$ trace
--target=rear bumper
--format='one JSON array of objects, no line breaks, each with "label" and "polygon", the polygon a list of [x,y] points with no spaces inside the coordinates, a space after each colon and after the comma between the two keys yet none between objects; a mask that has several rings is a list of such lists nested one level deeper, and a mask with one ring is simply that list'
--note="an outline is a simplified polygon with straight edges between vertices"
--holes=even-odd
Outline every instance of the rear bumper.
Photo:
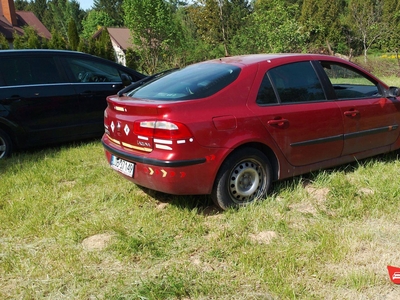
[{"label": "rear bumper", "polygon": [[102,144],[106,151],[118,157],[132,162],[136,162],[149,165],[161,167],[180,167],[193,165],[205,163],[207,159],[203,158],[186,160],[173,161],[153,159],[135,155],[129,154],[123,151],[121,151],[110,146],[108,146],[102,139]]},{"label": "rear bumper", "polygon": [[[110,164],[112,154],[113,155],[135,164],[135,168],[133,178],[119,173],[119,174],[134,183],[141,186],[154,190],[170,194],[179,195],[197,195],[210,194],[213,186],[215,177],[220,164],[215,158],[219,156],[214,153],[207,157],[185,160],[160,160],[133,154],[114,147],[107,142],[107,138],[103,137],[102,141],[107,159]],[[213,152],[218,152],[222,149],[212,149]]]}]

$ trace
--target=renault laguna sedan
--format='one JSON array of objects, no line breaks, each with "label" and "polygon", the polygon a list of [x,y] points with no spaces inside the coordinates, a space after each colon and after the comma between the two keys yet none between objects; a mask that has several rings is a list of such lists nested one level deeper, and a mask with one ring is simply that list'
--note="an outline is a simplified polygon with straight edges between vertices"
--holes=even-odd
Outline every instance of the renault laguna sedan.
[{"label": "renault laguna sedan", "polygon": [[137,185],[166,193],[178,195],[210,194],[216,205],[223,209],[243,206],[251,202],[265,198],[274,181],[380,154],[400,148],[399,130],[400,116],[399,89],[387,85],[355,64],[332,56],[299,54],[261,54],[222,58],[196,64],[155,77],[144,84],[134,84],[128,89],[108,98],[104,117],[105,131],[102,140],[107,158],[112,168]]}]

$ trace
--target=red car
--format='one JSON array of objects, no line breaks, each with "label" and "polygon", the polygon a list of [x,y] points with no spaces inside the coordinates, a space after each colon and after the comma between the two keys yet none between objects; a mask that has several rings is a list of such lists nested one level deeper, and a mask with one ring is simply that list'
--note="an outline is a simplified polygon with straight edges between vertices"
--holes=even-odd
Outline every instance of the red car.
[{"label": "red car", "polygon": [[400,116],[400,93],[398,89],[387,85],[355,64],[331,56],[294,54],[272,54],[268,55],[252,55],[222,58],[196,64],[149,79],[147,83],[131,85],[130,91],[122,91],[117,95],[108,97],[108,106],[105,112],[105,133],[102,139],[106,155],[111,167],[139,186],[171,194],[210,194],[215,204],[223,209],[245,205],[253,201],[265,198],[272,182],[316,170],[342,164],[400,148],[399,130]]}]

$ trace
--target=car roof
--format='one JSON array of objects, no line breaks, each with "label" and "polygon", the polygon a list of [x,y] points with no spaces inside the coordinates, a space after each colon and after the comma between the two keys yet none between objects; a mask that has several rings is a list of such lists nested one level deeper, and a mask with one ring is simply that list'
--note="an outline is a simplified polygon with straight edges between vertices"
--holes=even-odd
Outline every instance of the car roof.
[{"label": "car roof", "polygon": [[47,49],[5,49],[7,50],[2,50],[0,51],[0,55],[19,53],[59,53],[76,54],[91,55],[89,54],[77,51],[67,50]]},{"label": "car roof", "polygon": [[278,54],[254,54],[226,57],[221,58],[208,61],[209,62],[225,63],[229,64],[238,65],[249,65],[256,64],[267,61],[272,62],[285,61],[290,62],[308,60],[326,60],[343,62],[344,60],[333,56],[318,54],[310,54],[288,53],[280,53]]}]

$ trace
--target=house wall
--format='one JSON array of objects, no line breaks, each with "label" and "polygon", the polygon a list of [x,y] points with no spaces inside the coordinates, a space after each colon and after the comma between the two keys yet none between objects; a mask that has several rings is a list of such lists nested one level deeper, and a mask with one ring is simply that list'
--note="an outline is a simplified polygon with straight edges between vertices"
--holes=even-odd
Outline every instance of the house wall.
[{"label": "house wall", "polygon": [[118,45],[115,41],[111,39],[112,45],[114,49],[115,54],[116,62],[124,66],[126,66],[126,57],[124,52]]}]

